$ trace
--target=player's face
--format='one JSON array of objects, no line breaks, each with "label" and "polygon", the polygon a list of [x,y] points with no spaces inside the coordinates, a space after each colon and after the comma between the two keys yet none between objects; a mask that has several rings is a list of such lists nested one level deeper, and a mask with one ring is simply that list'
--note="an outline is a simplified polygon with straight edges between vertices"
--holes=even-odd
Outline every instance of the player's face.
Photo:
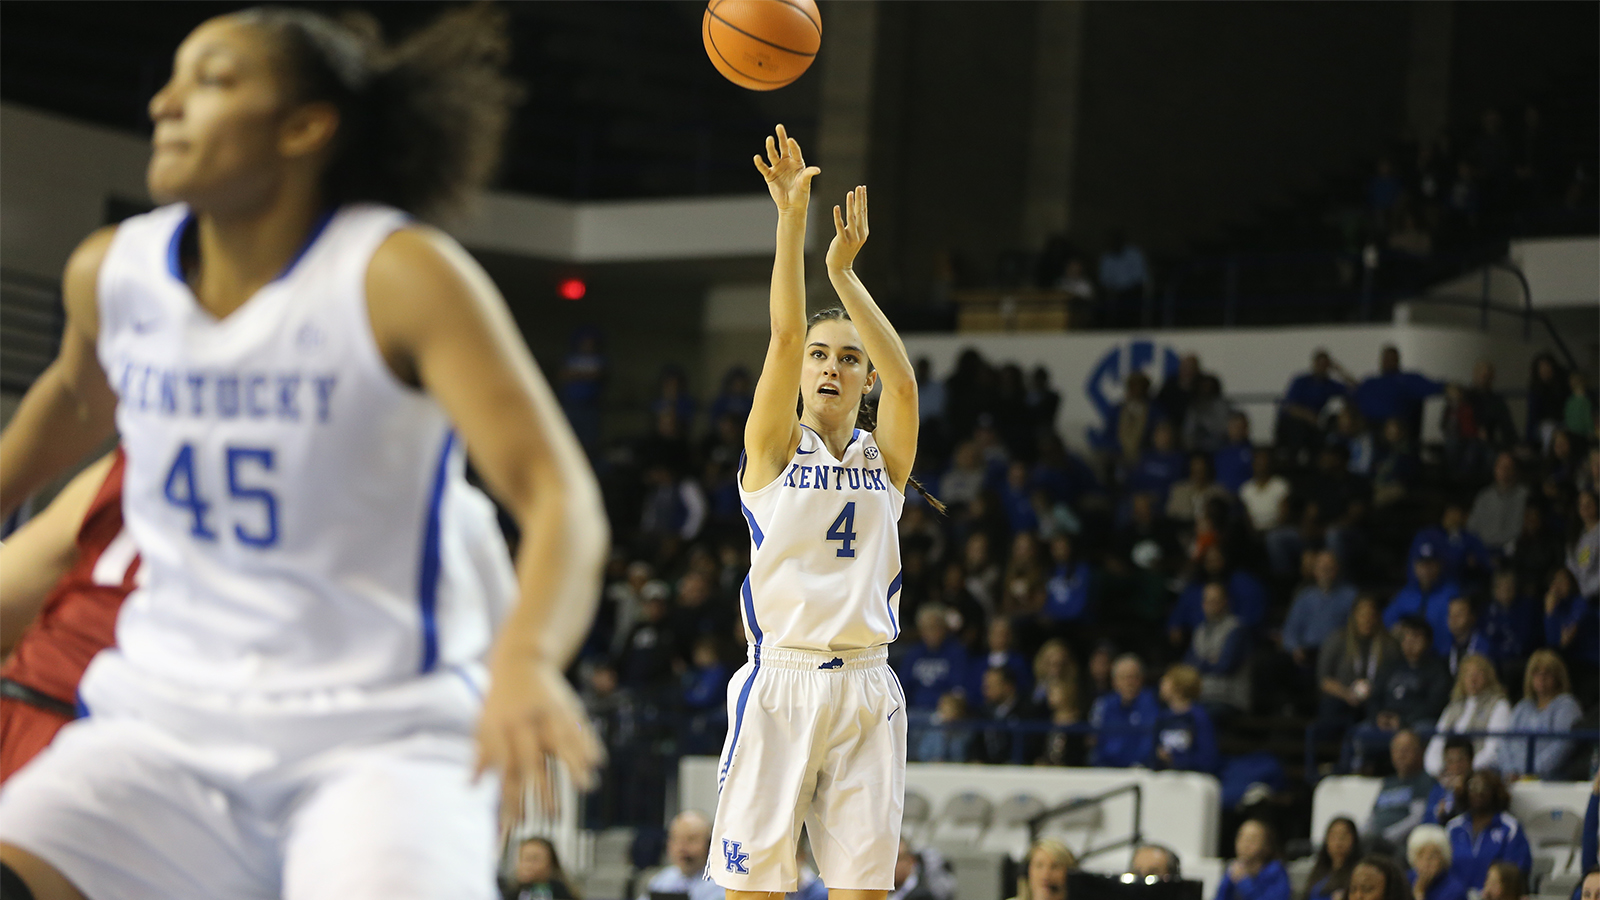
[{"label": "player's face", "polygon": [[280,181],[286,105],[269,42],[258,29],[227,16],[208,21],[193,31],[175,53],[172,77],[151,100],[148,109],[154,124],[152,155],[147,171],[147,187],[158,202],[182,200],[202,208],[227,207],[262,201]]},{"label": "player's face", "polygon": [[801,382],[801,390],[805,408],[824,421],[836,420],[853,415],[861,399],[877,378],[869,369],[869,363],[857,330],[850,322],[842,320],[824,320],[812,327],[807,336]]}]

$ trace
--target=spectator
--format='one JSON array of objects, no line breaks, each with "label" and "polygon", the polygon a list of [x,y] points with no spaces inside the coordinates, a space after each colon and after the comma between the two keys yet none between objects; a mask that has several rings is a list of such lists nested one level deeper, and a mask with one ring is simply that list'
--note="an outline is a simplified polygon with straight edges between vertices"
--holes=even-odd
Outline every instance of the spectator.
[{"label": "spectator", "polygon": [[1161,881],[1175,881],[1181,879],[1181,862],[1176,852],[1165,846],[1157,844],[1145,843],[1136,847],[1130,860],[1129,873],[1148,884],[1150,879]]},{"label": "spectator", "polygon": [[1225,490],[1213,480],[1212,459],[1208,454],[1197,452],[1190,455],[1187,464],[1188,478],[1171,486],[1166,507],[1167,518],[1183,526],[1192,526],[1201,517],[1205,504],[1213,498],[1229,499]]},{"label": "spectator", "polygon": [[1322,841],[1316,852],[1313,866],[1307,879],[1307,887],[1302,900],[1344,900],[1360,848],[1360,841],[1356,823],[1346,816],[1339,816],[1329,822]]},{"label": "spectator", "polygon": [[1477,626],[1477,620],[1472,602],[1468,597],[1460,596],[1452,598],[1448,607],[1447,625],[1450,644],[1445,658],[1447,666],[1453,676],[1459,673],[1462,660],[1471,655],[1483,656],[1492,671],[1493,665],[1492,658],[1493,646],[1487,636]]},{"label": "spectator", "polygon": [[1440,713],[1446,704],[1451,683],[1449,673],[1443,662],[1431,650],[1431,630],[1425,620],[1415,616],[1407,616],[1401,620],[1399,628],[1400,655],[1379,673],[1370,704],[1374,723],[1382,730],[1392,730],[1404,727],[1427,727]]},{"label": "spectator", "polygon": [[1180,428],[1184,425],[1190,405],[1196,397],[1203,375],[1198,355],[1187,353],[1179,357],[1178,367],[1175,372],[1163,378],[1163,382],[1154,402],[1162,417]]},{"label": "spectator", "polygon": [[1541,450],[1548,449],[1553,436],[1564,424],[1566,403],[1570,390],[1570,383],[1566,372],[1549,352],[1542,352],[1535,356],[1531,366],[1527,400],[1527,423],[1526,436],[1528,443]]},{"label": "spectator", "polygon": [[611,584],[605,592],[606,608],[602,614],[608,614],[612,621],[613,637],[610,647],[611,655],[620,654],[639,616],[639,612],[645,600],[654,597],[664,599],[670,596],[670,586],[664,581],[654,578],[654,568],[647,562],[638,559],[627,566],[625,579]]},{"label": "spectator", "polygon": [[1046,600],[1039,616],[1049,633],[1061,633],[1067,626],[1089,622],[1093,613],[1094,576],[1088,561],[1077,556],[1075,538],[1060,533],[1050,540],[1052,571],[1046,583]]},{"label": "spectator", "polygon": [[653,595],[646,597],[641,607],[640,617],[625,640],[617,669],[623,685],[642,697],[660,696],[676,682],[675,664],[681,666],[680,653],[675,634],[667,620],[667,603],[664,597]]},{"label": "spectator", "polygon": [[1495,457],[1493,472],[1493,482],[1481,490],[1475,499],[1465,525],[1467,531],[1476,534],[1486,546],[1498,552],[1509,553],[1523,526],[1523,516],[1528,500],[1528,488],[1519,481],[1515,457],[1509,452],[1502,452]]},{"label": "spectator", "polygon": [[953,877],[945,868],[942,857],[936,849],[930,847],[920,853],[915,851],[910,843],[904,838],[900,838],[894,876],[894,890],[889,893],[886,900],[953,900],[955,892],[955,882]]},{"label": "spectator", "polygon": [[553,844],[545,837],[534,837],[523,840],[517,850],[513,879],[505,885],[502,891],[502,900],[575,900],[576,896],[568,876],[563,869]]},{"label": "spectator", "polygon": [[1054,432],[1057,413],[1060,407],[1061,398],[1060,393],[1053,388],[1050,382],[1050,371],[1044,366],[1040,365],[1035,367],[1030,374],[1026,397],[1026,404],[1033,430],[1037,434],[1048,434]]},{"label": "spectator", "polygon": [[1020,694],[1029,698],[1033,689],[1033,676],[1027,659],[1015,649],[1012,624],[1008,618],[996,617],[989,625],[987,632],[987,652],[971,660],[968,665],[969,673],[975,671],[973,683],[969,685],[969,695],[981,696],[988,669],[1003,668],[1010,672]]},{"label": "spectator", "polygon": [[1257,452],[1250,441],[1250,419],[1244,412],[1234,411],[1229,414],[1227,421],[1225,439],[1213,454],[1213,467],[1217,480],[1229,493],[1237,495],[1242,487],[1251,479],[1254,471],[1254,458]]},{"label": "spectator", "polygon": [[1467,888],[1452,870],[1452,851],[1450,838],[1445,829],[1439,825],[1419,824],[1411,833],[1406,845],[1406,855],[1410,868],[1407,876],[1411,885],[1414,900],[1466,900]]},{"label": "spectator", "polygon": [[711,881],[707,874],[706,865],[711,839],[711,821],[699,810],[687,810],[674,817],[669,825],[666,852],[667,864],[650,879],[639,900],[648,900],[653,893],[686,894],[689,900],[724,900],[724,889]]},{"label": "spectator", "polygon": [[[681,476],[670,466],[664,463],[651,466],[647,472],[648,489],[640,523],[640,532],[646,539],[658,542],[675,538],[685,542],[692,541],[699,533],[706,519],[707,506],[703,490],[695,479]],[[662,414],[670,419],[671,412]]]},{"label": "spectator", "polygon": [[[1600,670],[1600,625],[1596,613],[1596,601],[1581,596],[1577,591],[1576,582],[1572,572],[1566,569],[1557,569],[1553,574],[1544,601],[1544,635],[1546,645],[1556,650],[1580,673],[1589,676]],[[1594,684],[1591,676],[1578,692],[1581,697]]]},{"label": "spectator", "polygon": [[1396,863],[1387,855],[1374,855],[1364,856],[1352,871],[1346,900],[1411,900],[1405,876]]},{"label": "spectator", "polygon": [[1278,447],[1293,459],[1308,457],[1322,442],[1322,414],[1330,399],[1347,396],[1353,381],[1325,350],[1319,349],[1313,353],[1310,371],[1295,377],[1288,386],[1279,409],[1275,438]]},{"label": "spectator", "polygon": [[1170,667],[1159,683],[1159,697],[1164,707],[1157,721],[1153,757],[1146,763],[1150,768],[1195,771],[1215,774],[1219,764],[1215,729],[1208,712],[1196,703],[1202,693],[1202,675],[1191,665],[1178,664]]},{"label": "spectator", "polygon": [[1569,550],[1567,558],[1567,568],[1575,578],[1578,591],[1583,597],[1592,601],[1600,597],[1600,499],[1594,489],[1581,491],[1577,500],[1577,509],[1582,531]]},{"label": "spectator", "polygon": [[1569,375],[1570,394],[1565,402],[1563,423],[1566,431],[1575,435],[1588,436],[1595,434],[1595,400],[1583,373],[1574,369]]},{"label": "spectator", "polygon": [[1229,707],[1238,710],[1248,710],[1250,705],[1249,671],[1246,665],[1249,646],[1249,634],[1238,618],[1229,611],[1229,601],[1226,587],[1221,581],[1211,581],[1204,586],[1202,596],[1203,621],[1194,631],[1190,647],[1184,659],[1201,673],[1201,698],[1209,705]]},{"label": "spectator", "polygon": [[1552,569],[1565,563],[1568,550],[1550,525],[1550,518],[1538,503],[1529,503],[1524,511],[1522,529],[1515,541],[1511,554],[1511,565],[1522,584],[1542,584]]},{"label": "spectator", "polygon": [[[1425,767],[1430,775],[1441,778],[1444,770],[1444,750],[1448,736],[1458,732],[1502,732],[1509,727],[1511,710],[1491,662],[1483,655],[1471,654],[1462,660],[1449,704],[1441,715],[1425,756]],[[1500,756],[1500,739],[1472,733],[1473,766],[1478,768],[1491,767],[1497,764]]]},{"label": "spectator", "polygon": [[[752,408],[753,394],[749,371],[743,366],[737,365],[730,368],[724,375],[718,393],[713,399],[709,408],[709,420],[715,423],[726,417],[731,418],[741,433]],[[932,387],[919,387],[919,404],[923,399],[923,394],[930,391]]]},{"label": "spectator", "polygon": [[[982,683],[982,695],[984,703],[984,717],[992,726],[981,731],[972,747],[972,761],[991,763],[1008,763],[1025,759],[1031,759],[1038,754],[1030,751],[1030,744],[1035,743],[1030,736],[1019,734],[1009,726],[1038,717],[1038,711],[1032,708],[1018,688],[1015,675],[1011,669],[1002,666],[988,669],[984,673]],[[1014,753],[1018,742],[1023,745],[1021,754]]]},{"label": "spectator", "polygon": [[1446,392],[1452,396],[1445,412],[1444,430],[1447,444],[1447,462],[1454,471],[1478,477],[1492,453],[1509,449],[1517,443],[1517,433],[1506,401],[1494,388],[1495,367],[1485,359],[1474,365],[1472,381],[1467,387]]},{"label": "spectator", "polygon": [[607,376],[608,362],[601,348],[599,332],[583,327],[573,332],[570,351],[563,362],[558,379],[561,405],[582,445],[591,456],[598,451],[601,434],[602,396]]},{"label": "spectator", "polygon": [[1527,657],[1538,646],[1542,633],[1541,611],[1534,601],[1520,592],[1516,573],[1508,568],[1497,571],[1491,582],[1490,603],[1486,606],[1483,616],[1482,630],[1489,643],[1491,659],[1495,661],[1503,679],[1515,686],[1520,686],[1521,668]]},{"label": "spectator", "polygon": [[680,580],[675,604],[669,616],[669,623],[674,633],[675,643],[686,655],[690,653],[696,642],[702,638],[718,634],[727,622],[735,617],[734,607],[714,597],[712,576],[703,570],[690,570]]},{"label": "spectator", "polygon": [[1253,631],[1261,626],[1265,619],[1267,607],[1267,592],[1261,581],[1243,569],[1233,567],[1226,551],[1221,546],[1211,546],[1201,560],[1200,570],[1183,591],[1168,618],[1169,638],[1174,646],[1185,646],[1188,634],[1205,620],[1202,606],[1204,585],[1211,581],[1219,581],[1224,585],[1229,602],[1229,609],[1245,627]]},{"label": "spectator", "polygon": [[1424,823],[1444,825],[1465,809],[1465,779],[1473,770],[1475,747],[1472,739],[1457,735],[1446,737],[1444,742],[1442,770],[1437,774],[1437,783],[1429,797]]},{"label": "spectator", "polygon": [[713,712],[727,703],[726,691],[732,674],[729,668],[721,659],[718,653],[717,639],[706,634],[693,641],[691,656],[692,668],[686,673],[683,698],[685,708],[694,713]]},{"label": "spectator", "polygon": [[1378,677],[1400,653],[1397,643],[1381,626],[1377,600],[1369,593],[1357,597],[1343,633],[1330,636],[1323,644],[1318,657],[1318,681],[1321,691],[1318,719],[1323,730],[1341,730],[1360,719],[1378,683]]},{"label": "spectator", "polygon": [[1247,511],[1252,526],[1257,533],[1264,535],[1283,524],[1285,502],[1291,493],[1288,481],[1274,472],[1273,454],[1270,450],[1263,448],[1254,450],[1252,460],[1252,477],[1237,490],[1240,501]]},{"label": "spectator", "polygon": [[907,702],[910,709],[926,711],[932,709],[947,692],[963,690],[967,679],[967,654],[963,647],[950,635],[945,607],[930,603],[918,609],[916,622],[919,642],[911,647],[901,659],[899,666],[900,679],[909,688]]},{"label": "spectator", "polygon": [[1036,615],[1040,609],[1033,606],[1036,596],[1042,595],[1047,570],[1040,554],[1037,536],[1031,531],[1017,531],[1012,538],[1012,549],[1005,566],[1002,582],[1001,613],[1008,615]]},{"label": "spectator", "polygon": [[1282,631],[1282,647],[1292,655],[1297,665],[1304,667],[1311,664],[1313,655],[1330,637],[1343,631],[1356,597],[1356,588],[1341,579],[1338,557],[1330,551],[1324,550],[1316,553],[1313,565],[1313,583],[1300,588],[1294,598]]},{"label": "spectator", "polygon": [[1513,863],[1503,860],[1499,860],[1491,864],[1486,875],[1481,900],[1523,900],[1527,895],[1526,888],[1527,878],[1524,872]]},{"label": "spectator", "polygon": [[1412,579],[1393,598],[1383,614],[1386,627],[1394,628],[1403,616],[1414,615],[1421,616],[1427,621],[1434,636],[1436,650],[1442,654],[1448,651],[1448,605],[1450,600],[1462,593],[1458,584],[1442,579],[1442,550],[1436,543],[1426,542],[1413,548],[1411,560]]},{"label": "spectator", "polygon": [[1384,778],[1369,818],[1361,830],[1374,852],[1389,852],[1405,846],[1412,829],[1422,822],[1426,812],[1427,800],[1435,785],[1435,780],[1424,771],[1422,742],[1416,733],[1408,729],[1401,729],[1390,740],[1390,754],[1395,773]]},{"label": "spectator", "polygon": [[1160,413],[1152,406],[1149,395],[1150,381],[1144,371],[1136,370],[1129,373],[1125,380],[1124,399],[1114,410],[1110,420],[1114,423],[1114,432],[1108,436],[1112,449],[1124,465],[1132,466],[1138,462],[1150,439]]},{"label": "spectator", "polygon": [[1369,178],[1367,186],[1367,206],[1377,221],[1383,221],[1402,199],[1404,186],[1392,160],[1383,156],[1377,162],[1374,174]]},{"label": "spectator", "polygon": [[1420,473],[1420,464],[1412,430],[1397,416],[1384,421],[1384,440],[1375,458],[1372,473],[1373,503],[1376,508],[1390,507],[1406,499],[1415,487]]},{"label": "spectator", "polygon": [[1470,891],[1482,891],[1490,864],[1500,860],[1511,862],[1524,872],[1531,870],[1532,858],[1525,831],[1517,820],[1509,814],[1509,795],[1499,774],[1492,770],[1475,770],[1466,779],[1466,811],[1451,821],[1447,828],[1452,851],[1451,872]]},{"label": "spectator", "polygon": [[[1570,680],[1567,668],[1559,655],[1551,649],[1540,649],[1531,654],[1526,667],[1523,684],[1525,696],[1512,710],[1508,731],[1563,734],[1571,731],[1582,716],[1582,710],[1570,691]],[[1557,778],[1572,749],[1572,741],[1563,739],[1505,738],[1502,743],[1498,769],[1509,779],[1531,774],[1540,778]]]},{"label": "spectator", "polygon": [[1147,294],[1151,278],[1144,254],[1140,248],[1130,243],[1121,232],[1112,232],[1107,249],[1101,256],[1099,262],[1098,280],[1109,307],[1113,311],[1123,303],[1142,300]]},{"label": "spectator", "polygon": [[938,699],[928,728],[922,731],[915,743],[916,748],[915,759],[924,762],[968,762],[972,740],[972,731],[967,726],[968,708],[964,695],[951,691]]},{"label": "spectator", "polygon": [[1113,690],[1097,698],[1091,710],[1090,723],[1096,731],[1090,764],[1099,767],[1130,767],[1141,764],[1151,756],[1153,741],[1152,729],[1161,713],[1154,692],[1144,686],[1144,666],[1138,656],[1130,653],[1116,658],[1112,670]]},{"label": "spectator", "polygon": [[1419,373],[1402,371],[1399,350],[1391,345],[1383,348],[1380,355],[1380,369],[1378,374],[1368,377],[1354,390],[1353,401],[1365,419],[1371,422],[1386,422],[1391,419],[1399,419],[1407,434],[1416,434],[1420,431],[1422,402],[1429,397],[1442,393],[1444,385]]},{"label": "spectator", "polygon": [[919,357],[916,363],[915,373],[918,389],[919,418],[924,427],[941,426],[947,411],[945,382],[932,377],[930,361],[925,357]]},{"label": "spectator", "polygon": [[1017,889],[1017,895],[1010,900],[1065,900],[1066,880],[1069,873],[1079,868],[1076,856],[1064,843],[1052,838],[1040,838],[1033,841],[1025,857]]},{"label": "spectator", "polygon": [[1128,474],[1126,488],[1131,493],[1147,492],[1153,494],[1161,508],[1168,508],[1167,499],[1171,486],[1182,478],[1187,469],[1187,460],[1183,453],[1176,449],[1174,431],[1170,422],[1160,421],[1152,430],[1149,448],[1138,455],[1136,464]]},{"label": "spectator", "polygon": [[1334,551],[1345,565],[1349,565],[1360,542],[1360,528],[1370,501],[1371,486],[1367,480],[1348,471],[1346,451],[1337,445],[1323,448],[1318,458],[1318,469],[1309,475],[1291,499],[1291,503],[1298,502],[1304,511],[1302,520],[1279,527],[1267,535],[1267,548],[1274,572],[1284,576],[1297,570],[1301,553],[1308,538],[1320,537],[1325,546]]},{"label": "spectator", "polygon": [[1493,564],[1490,553],[1478,536],[1466,528],[1466,510],[1462,504],[1451,500],[1445,504],[1439,525],[1422,528],[1413,539],[1410,557],[1415,558],[1417,551],[1425,544],[1431,544],[1439,551],[1441,562],[1441,576],[1446,583],[1481,585],[1487,578]]},{"label": "spectator", "polygon": [[1081,258],[1073,257],[1067,261],[1064,273],[1058,283],[1058,288],[1068,294],[1070,299],[1080,304],[1092,303],[1096,293],[1095,284],[1087,277],[1085,264]]},{"label": "spectator", "polygon": [[1214,900],[1289,900],[1291,893],[1289,877],[1283,865],[1278,859],[1275,836],[1269,825],[1258,819],[1250,819],[1243,823],[1236,834],[1235,857],[1226,868]]},{"label": "spectator", "polygon": [[966,440],[958,444],[953,455],[951,465],[942,475],[938,483],[939,497],[953,510],[963,508],[974,501],[983,489],[986,475],[979,447],[975,441]]},{"label": "spectator", "polygon": [[1378,444],[1367,421],[1351,402],[1345,402],[1340,407],[1336,416],[1336,431],[1329,439],[1329,445],[1342,447],[1348,454],[1347,468],[1350,473],[1369,478],[1373,473],[1378,453]]},{"label": "spectator", "polygon": [[1078,671],[1067,642],[1060,638],[1051,638],[1041,645],[1035,656],[1033,668],[1034,686],[1032,701],[1036,706],[1048,705],[1047,691],[1051,685],[1062,685],[1069,693],[1073,707],[1082,711],[1079,704]]},{"label": "spectator", "polygon": [[[1085,764],[1086,756],[1084,735],[1077,731],[1070,732],[1064,729],[1051,729],[1046,735],[1043,752],[1037,762],[1044,765],[1067,766],[1080,766]],[[1061,726],[1074,726],[1081,723],[1082,717],[1074,683],[1063,680],[1050,681],[1045,689],[1045,706],[1051,724]]]},{"label": "spectator", "polygon": [[1197,388],[1183,419],[1183,434],[1185,447],[1192,451],[1210,454],[1219,449],[1227,440],[1228,424],[1232,410],[1222,392],[1220,380],[1215,375],[1205,374],[1200,377]]}]

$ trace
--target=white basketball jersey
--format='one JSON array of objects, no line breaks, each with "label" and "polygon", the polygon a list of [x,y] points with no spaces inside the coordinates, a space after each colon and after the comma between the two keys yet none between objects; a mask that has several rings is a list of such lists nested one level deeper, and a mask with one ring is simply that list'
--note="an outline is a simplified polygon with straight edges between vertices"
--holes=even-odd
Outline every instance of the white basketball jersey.
[{"label": "white basketball jersey", "polygon": [[802,425],[802,438],[786,470],[771,483],[754,492],[745,491],[740,471],[740,498],[752,537],[752,564],[740,594],[746,634],[753,648],[774,647],[823,651],[868,648],[890,643],[900,634],[898,612],[901,572],[897,526],[905,496],[889,480],[872,433],[856,430],[841,459],[835,459],[816,432]]},{"label": "white basketball jersey", "polygon": [[396,380],[381,356],[370,328],[365,289],[367,267],[379,244],[409,221],[399,210],[373,205],[347,205],[323,222],[282,274],[221,321],[201,307],[181,274],[179,252],[193,218],[178,204],[127,220],[118,229],[99,275],[99,358],[118,398],[116,419],[126,456],[123,517],[141,552],[144,581],[123,605],[116,632],[120,650],[134,666],[176,682],[220,690],[283,691],[390,683],[481,658],[516,585],[489,499],[464,481],[464,452],[444,413],[429,396]]}]

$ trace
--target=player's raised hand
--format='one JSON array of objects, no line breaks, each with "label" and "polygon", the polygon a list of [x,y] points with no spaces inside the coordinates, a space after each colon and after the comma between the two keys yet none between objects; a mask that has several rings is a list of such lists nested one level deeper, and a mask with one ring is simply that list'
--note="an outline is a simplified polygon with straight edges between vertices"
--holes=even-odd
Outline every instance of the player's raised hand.
[{"label": "player's raised hand", "polygon": [[859,186],[846,194],[843,212],[839,206],[833,207],[833,217],[836,233],[827,251],[826,264],[832,270],[843,270],[851,267],[854,259],[866,241],[869,234],[867,192],[866,186]]},{"label": "player's raised hand", "polygon": [[582,791],[591,787],[604,754],[580,702],[559,669],[546,660],[510,654],[496,658],[492,671],[492,680],[477,727],[478,771],[497,770],[502,778],[501,826],[504,832],[522,819],[526,789],[532,787],[535,802],[552,815],[556,808],[554,761],[564,764],[573,783]]},{"label": "player's raised hand", "polygon": [[811,179],[822,171],[818,167],[806,165],[798,142],[788,136],[785,127],[779,123],[776,127],[776,135],[766,138],[766,160],[759,154],[753,157],[756,167],[766,180],[770,192],[780,212],[805,211],[808,205]]}]

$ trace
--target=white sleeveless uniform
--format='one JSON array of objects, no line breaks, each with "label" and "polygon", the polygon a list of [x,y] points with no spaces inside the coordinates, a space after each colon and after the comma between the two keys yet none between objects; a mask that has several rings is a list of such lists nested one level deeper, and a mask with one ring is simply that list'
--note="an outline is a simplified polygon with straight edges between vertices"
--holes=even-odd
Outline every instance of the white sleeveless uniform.
[{"label": "white sleeveless uniform", "polygon": [[353,897],[375,895],[373,885],[416,879],[397,896],[492,896],[493,786],[470,784],[471,732],[487,677],[481,660],[516,587],[489,500],[464,481],[464,450],[432,398],[397,381],[381,356],[369,325],[364,278],[376,248],[409,219],[396,209],[349,205],[324,220],[282,275],[221,321],[200,307],[178,264],[191,214],[178,204],[120,224],[99,274],[99,360],[118,398],[116,420],[125,453],[124,519],[142,555],[143,582],[122,606],[115,647],[94,659],[79,688],[88,713],[0,794],[0,836],[41,854],[96,900],[123,897]]},{"label": "white sleeveless uniform", "polygon": [[752,539],[752,564],[740,596],[750,659],[729,683],[729,730],[719,770],[719,796],[707,873],[722,887],[749,891],[794,891],[797,885],[796,844],[804,822],[823,883],[838,889],[892,890],[903,804],[906,733],[903,690],[886,662],[886,645],[899,635],[900,560],[897,525],[905,497],[889,480],[872,433],[856,430],[840,459],[834,457],[818,435],[802,425],[802,439],[784,473],[760,490],[745,491],[740,470],[740,498]]}]

